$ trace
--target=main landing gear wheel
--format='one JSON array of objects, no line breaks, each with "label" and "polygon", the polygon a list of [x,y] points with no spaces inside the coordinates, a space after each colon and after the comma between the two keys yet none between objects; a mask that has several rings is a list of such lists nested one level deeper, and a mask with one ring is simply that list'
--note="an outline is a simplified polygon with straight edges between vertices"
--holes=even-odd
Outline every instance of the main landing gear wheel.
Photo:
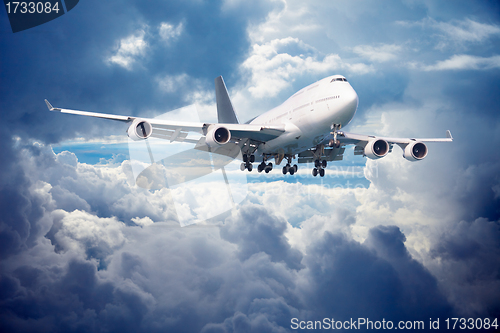
[{"label": "main landing gear wheel", "polygon": [[265,162],[261,162],[258,166],[258,172],[260,173],[266,168],[266,164]]},{"label": "main landing gear wheel", "polygon": [[255,162],[255,155],[251,154],[253,155],[248,156],[247,154],[243,154],[242,159],[243,157],[243,162],[248,162],[252,163]]},{"label": "main landing gear wheel", "polygon": [[272,170],[273,166],[272,162],[271,164],[270,162],[268,165],[267,163],[267,167],[266,165],[264,170],[267,174],[268,173]]},{"label": "main landing gear wheel", "polygon": [[244,171],[246,168],[250,173],[253,169],[253,165],[249,162],[248,161],[246,162],[241,163],[240,167],[241,171]]},{"label": "main landing gear wheel", "polygon": [[298,166],[296,164],[293,166],[292,166],[288,163],[287,165],[283,167],[282,172],[285,176],[286,173],[290,173],[290,175],[294,175],[297,171],[298,170]]},{"label": "main landing gear wheel", "polygon": [[324,177],[325,173],[325,169],[319,168],[320,169],[316,168],[313,168],[312,173],[312,174],[315,178],[319,173],[320,177]]}]

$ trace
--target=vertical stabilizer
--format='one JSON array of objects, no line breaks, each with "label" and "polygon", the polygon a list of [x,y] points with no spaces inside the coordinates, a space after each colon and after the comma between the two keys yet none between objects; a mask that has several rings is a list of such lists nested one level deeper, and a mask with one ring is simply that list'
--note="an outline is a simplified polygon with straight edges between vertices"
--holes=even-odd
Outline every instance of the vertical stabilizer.
[{"label": "vertical stabilizer", "polygon": [[220,76],[215,79],[216,101],[217,105],[218,123],[230,123],[235,124],[239,123],[235,113],[230,99],[228,94],[227,89],[222,76]]}]

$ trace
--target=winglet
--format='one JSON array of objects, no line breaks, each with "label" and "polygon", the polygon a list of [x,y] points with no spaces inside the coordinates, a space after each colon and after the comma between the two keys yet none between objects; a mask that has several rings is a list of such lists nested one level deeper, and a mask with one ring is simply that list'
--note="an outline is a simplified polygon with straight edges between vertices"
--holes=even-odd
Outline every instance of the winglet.
[{"label": "winglet", "polygon": [[450,131],[451,130],[447,130],[446,133],[446,137],[449,139],[453,140],[453,138]]},{"label": "winglet", "polygon": [[47,106],[50,111],[61,111],[61,109],[59,108],[54,108],[46,98],[45,101],[45,102]]}]

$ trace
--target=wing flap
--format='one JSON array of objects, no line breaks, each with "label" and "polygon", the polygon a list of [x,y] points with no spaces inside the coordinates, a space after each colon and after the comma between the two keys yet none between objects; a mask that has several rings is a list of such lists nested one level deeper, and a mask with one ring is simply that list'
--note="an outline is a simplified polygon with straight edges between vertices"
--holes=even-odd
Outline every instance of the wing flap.
[{"label": "wing flap", "polygon": [[321,157],[316,155],[312,150],[307,150],[298,154],[298,163],[310,163],[319,158],[323,160],[330,161],[336,161],[343,160],[343,155],[345,151],[344,147],[337,148],[333,147],[334,148],[325,148],[324,153]]}]

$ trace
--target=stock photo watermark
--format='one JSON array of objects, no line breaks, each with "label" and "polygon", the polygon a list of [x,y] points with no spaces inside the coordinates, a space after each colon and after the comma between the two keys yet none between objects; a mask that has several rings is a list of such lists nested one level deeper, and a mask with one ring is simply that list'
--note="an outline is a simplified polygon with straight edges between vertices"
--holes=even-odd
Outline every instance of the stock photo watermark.
[{"label": "stock photo watermark", "polygon": [[15,33],[29,29],[43,24],[58,18],[71,10],[78,4],[79,0],[67,0],[31,1],[12,1],[4,0],[5,7],[13,33]]}]

